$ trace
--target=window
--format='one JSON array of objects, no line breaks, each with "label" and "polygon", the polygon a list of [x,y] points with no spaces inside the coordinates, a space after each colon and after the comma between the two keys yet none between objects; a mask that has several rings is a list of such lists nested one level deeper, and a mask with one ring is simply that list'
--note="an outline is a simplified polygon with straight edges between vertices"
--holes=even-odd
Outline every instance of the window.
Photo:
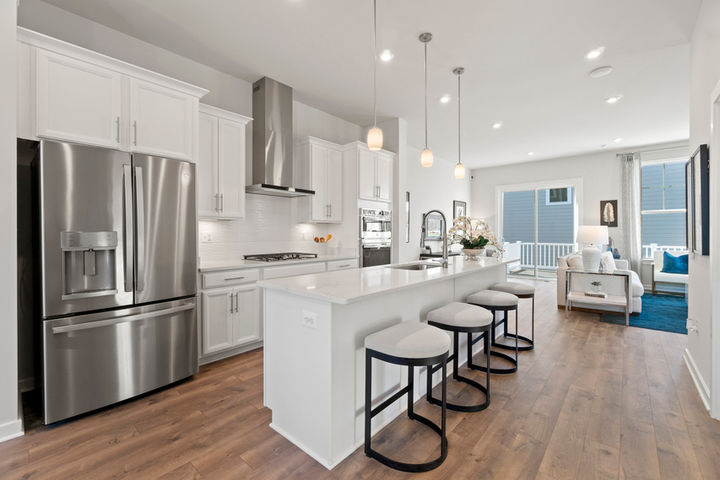
[{"label": "window", "polygon": [[555,188],[551,189],[546,189],[546,205],[566,205],[571,203],[572,199],[568,188]]},{"label": "window", "polygon": [[685,161],[672,161],[646,164],[642,166],[642,241],[644,254],[648,257],[651,244],[667,247],[686,247]]}]

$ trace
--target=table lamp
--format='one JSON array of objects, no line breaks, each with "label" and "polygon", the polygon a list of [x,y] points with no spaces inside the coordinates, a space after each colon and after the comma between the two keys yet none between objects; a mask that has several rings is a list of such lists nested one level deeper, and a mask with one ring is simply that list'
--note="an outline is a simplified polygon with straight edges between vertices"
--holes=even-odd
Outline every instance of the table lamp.
[{"label": "table lamp", "polygon": [[587,225],[583,225],[578,227],[577,239],[577,243],[585,245],[582,251],[583,267],[585,271],[598,272],[599,270],[601,255],[600,247],[608,243],[609,239],[607,226]]}]

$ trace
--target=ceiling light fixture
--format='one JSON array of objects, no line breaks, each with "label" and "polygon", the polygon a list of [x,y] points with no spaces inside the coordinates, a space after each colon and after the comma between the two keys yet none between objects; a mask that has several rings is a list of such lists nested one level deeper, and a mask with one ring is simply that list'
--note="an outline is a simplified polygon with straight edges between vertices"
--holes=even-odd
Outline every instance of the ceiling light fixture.
[{"label": "ceiling light fixture", "polygon": [[458,160],[454,170],[454,175],[455,179],[465,179],[465,168],[461,160],[461,76],[464,72],[464,67],[458,67],[453,70],[453,72],[457,77],[457,94],[458,116]]},{"label": "ceiling light fixture", "polygon": [[494,129],[499,129],[503,126],[503,122],[502,121],[498,121],[494,123],[493,122],[492,127]]},{"label": "ceiling light fixture", "polygon": [[622,138],[618,137],[619,138],[615,138],[614,141],[616,143],[622,142],[623,140]]},{"label": "ceiling light fixture", "polygon": [[442,104],[446,104],[450,102],[452,97],[451,96],[450,94],[446,94],[441,97],[440,96],[440,101]]},{"label": "ceiling light fixture", "polygon": [[530,151],[529,153],[528,151],[528,156],[534,156],[535,154],[535,152],[534,151]]},{"label": "ceiling light fixture", "polygon": [[613,72],[613,67],[609,66],[603,66],[594,69],[589,72],[589,76],[592,78],[600,78],[608,75]]},{"label": "ceiling light fixture", "polygon": [[605,99],[605,102],[612,105],[617,103],[622,99],[622,95],[613,95],[615,96],[611,96]]},{"label": "ceiling light fixture", "polygon": [[391,61],[394,57],[394,54],[388,49],[384,49],[380,54],[380,60],[386,63]]},{"label": "ceiling light fixture", "polygon": [[427,90],[428,92],[427,83],[427,45],[432,39],[432,34],[427,32],[420,34],[419,39],[424,45],[424,85],[425,93],[424,97],[425,103],[425,147],[421,154],[421,166],[424,168],[432,167],[434,160],[433,154],[428,145],[428,99]]},{"label": "ceiling light fixture", "polygon": [[596,48],[589,51],[585,56],[586,59],[590,60],[594,60],[600,57],[604,52],[606,48],[601,46]]},{"label": "ceiling light fixture", "polygon": [[383,133],[381,129],[377,127],[377,117],[376,113],[377,107],[377,0],[373,0],[373,127],[368,131],[367,138],[367,142],[369,150],[374,151],[381,150],[383,145]]}]

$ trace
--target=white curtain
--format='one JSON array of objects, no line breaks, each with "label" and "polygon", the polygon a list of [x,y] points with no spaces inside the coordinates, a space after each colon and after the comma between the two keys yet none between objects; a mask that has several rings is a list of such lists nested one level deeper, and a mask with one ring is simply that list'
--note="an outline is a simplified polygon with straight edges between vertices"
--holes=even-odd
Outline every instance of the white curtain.
[{"label": "white curtain", "polygon": [[623,178],[622,197],[622,223],[625,253],[631,269],[639,274],[642,255],[641,234],[641,168],[639,155],[632,153],[618,155],[622,163]]}]

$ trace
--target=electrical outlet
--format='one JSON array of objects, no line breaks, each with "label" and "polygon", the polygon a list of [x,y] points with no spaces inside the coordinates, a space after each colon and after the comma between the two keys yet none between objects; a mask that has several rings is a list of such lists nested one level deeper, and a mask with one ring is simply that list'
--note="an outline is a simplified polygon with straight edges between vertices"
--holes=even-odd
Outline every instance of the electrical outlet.
[{"label": "electrical outlet", "polygon": [[690,332],[696,332],[698,331],[698,327],[697,322],[696,320],[688,317],[686,320],[686,327],[689,333]]},{"label": "electrical outlet", "polygon": [[317,327],[317,321],[318,323],[317,313],[308,311],[302,311],[302,322],[303,326],[314,329],[318,328]]}]

